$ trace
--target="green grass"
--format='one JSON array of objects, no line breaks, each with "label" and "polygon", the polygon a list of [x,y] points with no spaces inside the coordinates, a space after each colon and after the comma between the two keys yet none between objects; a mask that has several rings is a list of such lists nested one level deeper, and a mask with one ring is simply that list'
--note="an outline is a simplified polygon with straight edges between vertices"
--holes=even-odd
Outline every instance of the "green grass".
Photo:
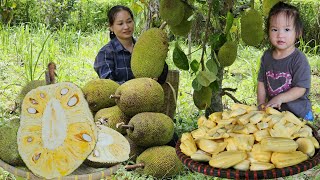
[{"label": "green grass", "polygon": [[[54,61],[57,65],[58,82],[67,81],[72,82],[81,87],[90,80],[98,77],[93,69],[93,63],[96,55],[100,48],[108,42],[108,33],[106,29],[96,30],[95,32],[88,34],[72,30],[65,27],[55,32],[50,32],[43,26],[34,27],[32,25],[0,29],[0,121],[15,116],[19,114],[9,114],[10,109],[14,106],[15,100],[21,89],[27,82],[33,79],[44,79],[44,72],[48,62]],[[263,50],[244,46],[240,46],[237,61],[230,67],[225,69],[225,74],[223,83],[223,87],[230,87],[238,89],[233,94],[236,98],[242,102],[252,105],[256,104],[256,82],[259,63]],[[194,78],[189,72],[183,71],[180,74],[180,78],[176,118],[176,131],[179,135],[184,132],[188,132],[196,128],[196,122],[198,117],[205,112],[199,111],[193,104],[191,83]],[[310,54],[314,52],[309,51],[308,58],[313,71],[312,82],[312,86],[310,98],[313,103],[313,108],[316,115],[320,115],[320,96],[318,90],[320,86],[320,68],[319,55]],[[122,167],[115,175],[114,179],[154,179],[151,177],[139,176],[137,173],[125,171]],[[222,179],[205,176],[203,174],[187,171],[185,173],[175,177],[175,179]],[[170,69],[176,69],[173,64],[172,59],[172,49],[169,50],[167,62]],[[226,108],[230,107],[234,103],[229,97],[223,96],[223,103]],[[200,51],[192,54],[193,59],[200,59]],[[297,178],[304,178],[302,173]]]}]

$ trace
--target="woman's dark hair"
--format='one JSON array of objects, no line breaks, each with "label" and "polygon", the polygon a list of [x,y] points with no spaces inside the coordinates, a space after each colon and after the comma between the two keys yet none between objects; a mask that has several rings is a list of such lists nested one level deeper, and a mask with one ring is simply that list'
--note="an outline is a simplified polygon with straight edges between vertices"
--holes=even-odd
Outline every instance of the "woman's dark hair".
[{"label": "woman's dark hair", "polygon": [[270,19],[274,16],[276,16],[280,14],[281,13],[285,13],[288,19],[289,18],[293,18],[294,22],[294,25],[296,33],[296,37],[298,37],[302,36],[303,30],[303,24],[300,15],[299,10],[294,6],[284,3],[280,1],[272,7],[269,13],[269,15],[266,22],[266,26],[267,34],[268,34],[270,26]]},{"label": "woman's dark hair", "polygon": [[[134,19],[132,11],[128,7],[120,5],[115,5],[117,6],[114,6],[109,10],[107,14],[108,18],[109,26],[112,26],[114,23],[115,18],[118,12],[122,10],[127,11],[130,15],[133,21],[133,19]],[[116,37],[114,33],[110,31],[110,39],[114,39],[112,38]]]}]

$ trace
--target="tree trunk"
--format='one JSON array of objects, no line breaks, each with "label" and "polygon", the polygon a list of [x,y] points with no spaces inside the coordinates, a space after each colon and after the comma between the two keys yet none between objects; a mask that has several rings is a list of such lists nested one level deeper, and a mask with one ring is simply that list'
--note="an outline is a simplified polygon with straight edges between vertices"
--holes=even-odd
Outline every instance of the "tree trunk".
[{"label": "tree trunk", "polygon": [[207,118],[211,113],[216,112],[221,112],[223,109],[222,99],[221,92],[222,94],[222,89],[223,71],[223,67],[219,67],[218,70],[217,77],[218,87],[218,91],[213,91],[212,97],[211,99],[211,103],[210,107],[206,109],[206,113],[205,114]]}]

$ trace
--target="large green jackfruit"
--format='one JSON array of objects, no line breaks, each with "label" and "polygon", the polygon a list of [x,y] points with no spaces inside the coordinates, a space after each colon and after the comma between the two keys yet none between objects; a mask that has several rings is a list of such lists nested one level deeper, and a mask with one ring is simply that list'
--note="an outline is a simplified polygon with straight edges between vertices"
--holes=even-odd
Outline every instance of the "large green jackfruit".
[{"label": "large green jackfruit", "polygon": [[203,110],[210,106],[211,105],[212,89],[209,87],[203,87],[198,91],[195,90],[193,93],[193,100],[195,105],[199,110]]},{"label": "large green jackfruit", "polygon": [[133,127],[133,129],[128,129],[127,132],[129,138],[133,141],[139,146],[148,147],[167,144],[172,138],[174,133],[174,124],[171,118],[164,114],[160,113],[147,112],[143,112],[136,115],[132,117],[128,124],[128,125]]},{"label": "large green jackfruit", "polygon": [[256,46],[260,44],[264,37],[263,22],[263,18],[260,12],[254,9],[250,9],[246,11],[245,11],[240,20],[241,24],[241,37],[242,39],[247,45],[252,46]]},{"label": "large green jackfruit", "polygon": [[151,28],[141,34],[135,45],[132,53],[131,64],[131,69],[135,78],[144,77],[154,78],[158,78],[161,74],[164,68],[165,60],[167,56],[168,50],[168,41],[166,33],[162,30],[157,28]]},{"label": "large green jackfruit", "polygon": [[24,165],[22,158],[20,156],[18,151],[17,136],[18,129],[20,125],[20,120],[19,118],[16,118],[6,121],[2,124],[0,124],[0,134],[1,132],[0,139],[0,159],[9,164],[15,166],[19,166]]},{"label": "large green jackfruit", "polygon": [[156,81],[150,78],[139,78],[135,79],[132,79],[126,82],[119,87],[116,91],[114,96],[117,105],[121,110],[124,113],[129,117],[131,117],[139,113],[144,112],[160,112],[162,108],[164,101],[164,92],[161,85]]},{"label": "large green jackfruit", "polygon": [[281,1],[279,0],[263,0],[262,5],[263,14],[264,16],[268,16],[270,9],[277,3]]},{"label": "large green jackfruit", "polygon": [[180,174],[184,169],[184,167],[182,163],[179,159],[176,154],[175,148],[174,148],[170,146],[154,146],[156,147],[151,147],[146,150],[138,156],[136,163],[139,164],[141,163],[145,166],[141,169],[136,169],[139,171],[143,174],[153,176],[157,178],[164,178],[169,177]]},{"label": "large green jackfruit", "polygon": [[104,124],[104,125],[113,129],[121,133],[122,134],[126,134],[126,130],[122,129],[123,128],[118,128],[115,126],[119,123],[123,123],[126,124],[128,123],[130,119],[122,112],[118,106],[112,106],[114,107],[104,108],[98,111],[95,115],[95,122],[99,121]]},{"label": "large green jackfruit", "polygon": [[114,100],[110,98],[110,95],[113,94],[120,85],[114,81],[109,79],[94,79],[86,83],[82,89],[84,95],[88,103],[91,110],[91,111],[96,112],[101,109],[111,107],[115,105],[116,104]]},{"label": "large green jackfruit", "polygon": [[193,12],[192,8],[188,5],[185,4],[185,11],[184,16],[182,20],[179,24],[174,26],[170,26],[170,30],[174,33],[173,34],[180,36],[187,36],[191,29],[193,22],[192,20],[188,21],[189,17],[193,14]]},{"label": "large green jackfruit", "polygon": [[167,22],[168,25],[173,26],[180,24],[184,17],[185,9],[184,3],[180,0],[161,0],[160,3],[159,12],[162,19]]},{"label": "large green jackfruit", "polygon": [[231,41],[227,41],[219,50],[218,55],[218,60],[221,66],[226,67],[232,65],[236,59],[237,55],[237,45],[236,43]]}]

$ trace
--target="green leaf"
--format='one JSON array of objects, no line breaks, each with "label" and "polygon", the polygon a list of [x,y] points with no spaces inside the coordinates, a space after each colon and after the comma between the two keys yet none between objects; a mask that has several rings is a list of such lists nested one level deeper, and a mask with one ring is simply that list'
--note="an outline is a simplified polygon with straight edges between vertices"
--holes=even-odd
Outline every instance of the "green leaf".
[{"label": "green leaf", "polygon": [[184,52],[183,52],[177,42],[175,45],[175,47],[173,51],[173,61],[176,67],[178,67],[180,69],[185,70],[189,70],[189,66],[188,59]]},{"label": "green leaf", "polygon": [[232,13],[230,12],[227,13],[226,21],[225,34],[229,34],[230,32],[230,30],[233,24],[234,18]]},{"label": "green leaf", "polygon": [[219,90],[219,85],[217,81],[213,81],[215,82],[212,82],[209,86],[213,91],[214,92],[218,92]]},{"label": "green leaf", "polygon": [[218,71],[218,67],[216,63],[213,59],[209,59],[206,64],[206,66],[208,70],[216,75],[217,75]]},{"label": "green leaf", "polygon": [[208,87],[212,82],[216,80],[216,74],[213,73],[209,71],[202,71],[196,76],[198,77],[196,77],[199,83],[200,84],[205,87]]},{"label": "green leaf", "polygon": [[190,66],[193,72],[195,72],[195,73],[199,70],[200,64],[197,60],[193,60],[190,64]]},{"label": "green leaf", "polygon": [[196,77],[192,82],[192,85],[193,89],[197,91],[201,90],[202,87],[199,83]]},{"label": "green leaf", "polygon": [[222,45],[227,41],[227,39],[225,35],[226,34],[219,33],[215,33],[217,34],[214,34],[209,37],[209,41],[211,45],[213,50],[219,50]]}]

